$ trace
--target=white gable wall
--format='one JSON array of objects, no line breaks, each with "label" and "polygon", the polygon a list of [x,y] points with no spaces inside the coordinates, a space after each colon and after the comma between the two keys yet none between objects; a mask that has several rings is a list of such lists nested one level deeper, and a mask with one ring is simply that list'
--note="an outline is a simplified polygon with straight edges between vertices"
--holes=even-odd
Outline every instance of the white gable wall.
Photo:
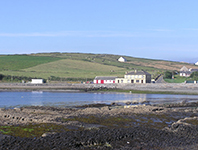
[{"label": "white gable wall", "polygon": [[121,57],[117,60],[120,62],[126,62],[126,59],[122,57]]}]

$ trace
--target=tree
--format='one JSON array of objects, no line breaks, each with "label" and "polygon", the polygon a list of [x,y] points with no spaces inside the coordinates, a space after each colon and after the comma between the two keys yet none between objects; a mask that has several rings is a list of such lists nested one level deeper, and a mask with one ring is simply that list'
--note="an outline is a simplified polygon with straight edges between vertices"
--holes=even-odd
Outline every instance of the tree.
[{"label": "tree", "polygon": [[193,72],[190,76],[190,78],[192,78],[194,80],[198,80],[198,71]]},{"label": "tree", "polygon": [[4,76],[5,75],[0,74],[0,80],[2,80]]},{"label": "tree", "polygon": [[165,74],[165,78],[170,79],[172,79],[172,72],[170,71],[166,71]]}]

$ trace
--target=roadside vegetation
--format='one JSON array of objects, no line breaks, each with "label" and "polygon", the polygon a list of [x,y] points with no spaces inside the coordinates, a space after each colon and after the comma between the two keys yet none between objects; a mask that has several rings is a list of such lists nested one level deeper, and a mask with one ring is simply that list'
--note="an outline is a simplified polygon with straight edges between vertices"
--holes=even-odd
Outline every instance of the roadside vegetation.
[{"label": "roadside vegetation", "polygon": [[194,83],[194,81],[198,81],[198,72],[194,72],[189,76],[191,77],[183,77],[179,75],[176,71],[166,71],[164,74],[164,81],[168,82],[169,83],[179,83],[190,82]]}]

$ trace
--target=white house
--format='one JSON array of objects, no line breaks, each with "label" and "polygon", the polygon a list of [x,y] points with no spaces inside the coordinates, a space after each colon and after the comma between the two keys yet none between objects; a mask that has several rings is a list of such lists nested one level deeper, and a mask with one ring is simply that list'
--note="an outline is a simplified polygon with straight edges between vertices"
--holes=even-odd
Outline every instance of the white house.
[{"label": "white house", "polygon": [[187,77],[188,77],[192,74],[191,73],[198,71],[198,69],[194,69],[192,68],[188,69],[187,67],[183,66],[180,70],[180,76]]},{"label": "white house", "polygon": [[120,62],[126,62],[127,60],[123,57],[121,57],[117,60]]},{"label": "white house", "polygon": [[34,84],[43,84],[43,79],[32,79],[31,83]]},{"label": "white house", "polygon": [[115,81],[116,77],[112,76],[96,76],[93,82],[96,84],[102,84],[115,83]]},{"label": "white house", "polygon": [[147,72],[142,70],[140,71],[135,70],[130,72],[129,72],[123,76],[125,77],[123,78],[116,78],[115,83],[151,83],[151,74],[150,74]]},{"label": "white house", "polygon": [[187,77],[189,77],[191,73],[191,71],[189,71],[189,69],[187,67],[183,66],[180,70],[180,76]]},{"label": "white house", "polygon": [[196,62],[195,65],[198,65],[198,62]]}]

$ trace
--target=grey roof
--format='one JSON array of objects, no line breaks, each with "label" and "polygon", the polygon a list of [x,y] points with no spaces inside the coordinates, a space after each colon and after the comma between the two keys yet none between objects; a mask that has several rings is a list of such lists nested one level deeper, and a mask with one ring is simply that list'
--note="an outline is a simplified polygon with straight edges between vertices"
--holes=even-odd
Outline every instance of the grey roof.
[{"label": "grey roof", "polygon": [[191,73],[192,72],[198,71],[198,69],[191,69]]},{"label": "grey roof", "polygon": [[118,77],[113,76],[97,76],[96,75],[95,80],[116,80],[114,79]]},{"label": "grey roof", "polygon": [[127,73],[126,75],[152,75],[147,72],[142,70],[140,71],[132,71]]},{"label": "grey roof", "polygon": [[180,73],[192,74],[191,73],[193,72],[189,71],[180,71]]}]

